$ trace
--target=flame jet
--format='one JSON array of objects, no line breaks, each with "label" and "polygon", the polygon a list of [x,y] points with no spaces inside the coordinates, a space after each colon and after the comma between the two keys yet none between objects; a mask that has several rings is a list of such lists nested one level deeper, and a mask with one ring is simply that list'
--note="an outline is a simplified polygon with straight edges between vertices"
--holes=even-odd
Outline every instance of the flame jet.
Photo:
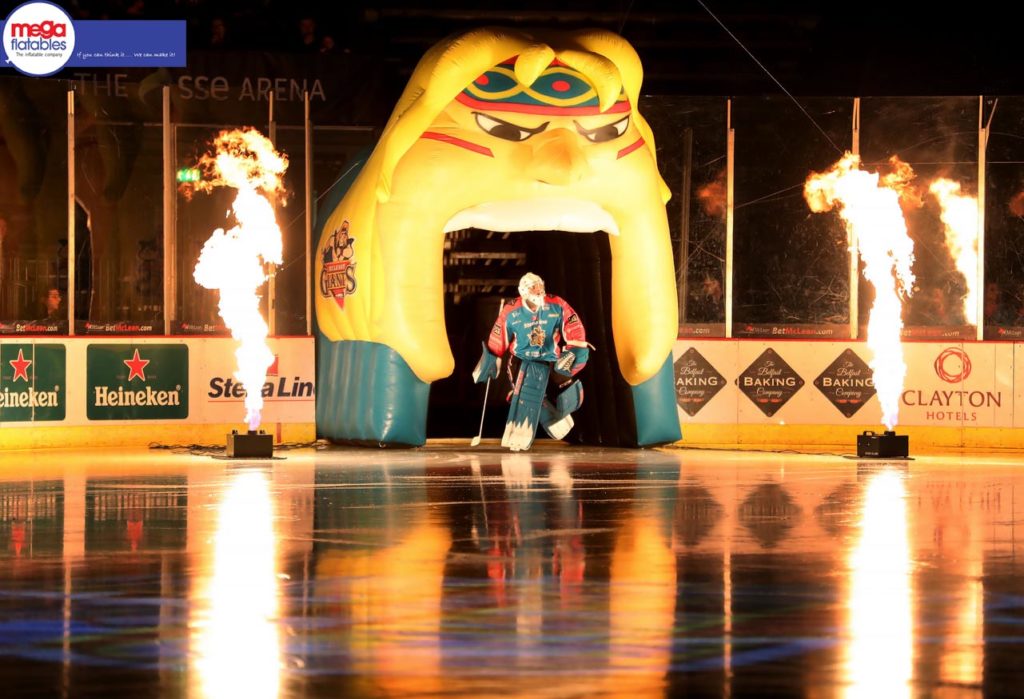
[{"label": "flame jet", "polygon": [[968,292],[962,300],[965,320],[969,325],[978,326],[978,198],[962,193],[960,183],[946,178],[938,178],[931,183],[929,190],[937,199],[941,210],[941,219],[944,225],[946,245],[954,261],[956,269],[964,276]]},{"label": "flame jet", "polygon": [[260,313],[258,288],[267,280],[266,266],[282,264],[282,237],[269,196],[283,195],[284,187],[282,177],[288,163],[286,158],[275,151],[270,141],[253,128],[221,132],[214,141],[215,152],[204,156],[199,163],[205,178],[194,186],[198,190],[209,191],[218,186],[230,186],[239,191],[231,207],[238,224],[227,231],[219,227],[205,243],[194,271],[195,281],[206,288],[220,290],[219,313],[239,344],[235,353],[238,366],[235,376],[245,388],[246,423],[251,431],[260,425],[263,404],[262,391],[267,369],[275,359],[266,342],[268,327]]},{"label": "flame jet", "polygon": [[911,270],[914,259],[913,246],[900,203],[902,192],[908,192],[913,173],[909,166],[894,158],[891,162],[895,172],[885,176],[860,170],[860,157],[847,152],[832,168],[822,173],[813,173],[805,183],[804,196],[813,212],[823,212],[836,208],[848,231],[855,233],[860,257],[864,264],[864,276],[875,288],[875,299],[869,315],[867,343],[873,355],[869,363],[882,411],[882,421],[891,431],[897,423],[900,398],[907,370],[900,338],[902,323],[902,297],[910,295],[915,280]]}]

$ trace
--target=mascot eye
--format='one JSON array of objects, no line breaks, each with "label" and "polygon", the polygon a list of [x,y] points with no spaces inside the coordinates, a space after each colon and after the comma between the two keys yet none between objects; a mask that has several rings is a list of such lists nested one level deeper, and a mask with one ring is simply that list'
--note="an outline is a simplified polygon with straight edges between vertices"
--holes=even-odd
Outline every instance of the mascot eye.
[{"label": "mascot eye", "polygon": [[618,121],[591,129],[587,129],[583,127],[576,121],[575,124],[578,132],[592,142],[598,143],[612,140],[621,136],[624,134],[629,125],[629,116],[627,115]]},{"label": "mascot eye", "polygon": [[510,141],[523,141],[545,130],[549,122],[546,122],[535,128],[529,128],[521,126],[477,112],[473,112],[479,128],[490,135]]}]

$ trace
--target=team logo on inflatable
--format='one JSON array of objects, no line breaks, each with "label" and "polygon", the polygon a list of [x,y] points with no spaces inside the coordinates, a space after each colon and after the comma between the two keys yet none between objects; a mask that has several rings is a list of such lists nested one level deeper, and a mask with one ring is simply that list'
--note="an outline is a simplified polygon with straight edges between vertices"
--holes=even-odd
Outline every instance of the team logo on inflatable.
[{"label": "team logo on inflatable", "polygon": [[333,298],[340,308],[344,309],[345,298],[355,293],[357,287],[356,276],[356,263],[352,261],[356,239],[349,235],[349,222],[345,219],[339,229],[335,230],[327,239],[321,251],[323,265],[319,279],[320,293],[326,298]]}]

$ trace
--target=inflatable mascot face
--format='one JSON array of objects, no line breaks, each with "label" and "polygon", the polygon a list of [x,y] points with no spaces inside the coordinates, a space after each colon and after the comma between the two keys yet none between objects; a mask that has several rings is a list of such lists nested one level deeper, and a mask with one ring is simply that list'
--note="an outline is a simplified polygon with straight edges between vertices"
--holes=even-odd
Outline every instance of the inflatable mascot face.
[{"label": "inflatable mascot face", "polygon": [[455,363],[448,344],[443,311],[443,254],[445,233],[457,230],[608,232],[612,257],[612,319],[619,369],[629,385],[640,385],[662,370],[677,335],[677,303],[672,253],[664,204],[669,194],[658,173],[652,132],[636,108],[643,73],[636,51],[620,36],[598,30],[541,38],[509,30],[474,30],[433,47],[418,64],[376,148],[337,206],[321,223],[316,269],[318,328],[328,341],[366,341],[386,345],[398,354],[418,380],[428,384],[451,374]]}]

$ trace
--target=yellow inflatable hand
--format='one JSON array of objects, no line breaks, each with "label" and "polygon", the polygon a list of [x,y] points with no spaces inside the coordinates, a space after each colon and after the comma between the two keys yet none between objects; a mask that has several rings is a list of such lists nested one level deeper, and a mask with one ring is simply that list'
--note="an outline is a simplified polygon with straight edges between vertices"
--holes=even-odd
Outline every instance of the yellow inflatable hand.
[{"label": "yellow inflatable hand", "polygon": [[652,132],[636,108],[643,73],[635,50],[620,37],[602,30],[543,38],[507,30],[483,29],[451,39],[431,49],[420,62],[368,162],[322,230],[318,248],[316,309],[320,329],[330,340],[363,340],[382,343],[397,351],[420,380],[428,383],[449,376],[454,365],[444,325],[442,271],[445,233],[468,228],[501,231],[556,230],[609,233],[612,258],[612,322],[620,370],[630,384],[639,385],[661,370],[678,333],[675,278],[665,207],[669,192],[658,174]]}]

